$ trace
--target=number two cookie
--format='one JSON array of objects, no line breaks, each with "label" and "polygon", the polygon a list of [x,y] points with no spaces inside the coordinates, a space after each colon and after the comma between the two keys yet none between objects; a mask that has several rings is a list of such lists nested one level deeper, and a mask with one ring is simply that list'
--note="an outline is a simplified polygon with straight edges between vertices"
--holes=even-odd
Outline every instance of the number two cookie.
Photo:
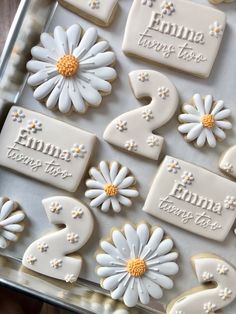
[{"label": "number two cookie", "polygon": [[52,197],[43,200],[42,202],[49,220],[52,223],[56,225],[65,225],[65,228],[42,237],[31,244],[24,253],[23,260],[23,265],[28,268],[44,275],[69,282],[75,282],[79,275],[82,264],[82,258],[77,256],[76,257],[68,256],[67,255],[75,252],[85,245],[91,235],[93,228],[93,218],[87,207],[77,200],[69,197]]},{"label": "number two cookie", "polygon": [[176,111],[178,104],[178,94],[176,88],[167,77],[158,72],[150,70],[138,70],[130,73],[129,76],[131,87],[136,98],[138,99],[151,98],[150,104],[144,107],[133,110],[123,114],[111,122],[106,129],[103,136],[106,141],[110,143],[126,150],[157,161],[163,146],[164,138],[153,134],[153,131],[165,125],[173,116]]}]

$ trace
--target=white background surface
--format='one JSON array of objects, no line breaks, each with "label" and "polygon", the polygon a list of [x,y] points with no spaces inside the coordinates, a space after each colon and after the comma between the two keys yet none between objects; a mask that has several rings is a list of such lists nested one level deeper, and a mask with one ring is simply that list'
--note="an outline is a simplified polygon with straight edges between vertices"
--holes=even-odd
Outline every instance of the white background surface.
[{"label": "white background surface", "polygon": [[[180,270],[179,274],[174,278],[175,286],[173,290],[165,292],[164,297],[161,302],[166,303],[187,289],[199,285],[190,264],[190,257],[201,252],[209,252],[217,254],[225,258],[236,266],[236,239],[232,230],[224,243],[220,243],[205,239],[163,222],[143,212],[142,207],[160,162],[156,162],[124,152],[110,145],[102,140],[102,135],[105,128],[110,121],[122,113],[135,108],[141,105],[132,94],[128,81],[128,72],[137,69],[154,69],[168,76],[176,86],[180,95],[181,102],[188,99],[197,92],[203,95],[210,93],[217,99],[223,99],[227,107],[231,108],[233,114],[232,121],[234,125],[234,130],[228,132],[226,140],[218,145],[216,149],[205,148],[200,150],[185,142],[182,136],[177,131],[177,115],[165,126],[158,130],[159,134],[165,137],[166,143],[163,153],[191,162],[220,174],[218,167],[218,161],[221,154],[227,148],[236,143],[235,137],[236,127],[236,3],[219,5],[218,8],[226,12],[228,20],[228,24],[217,59],[209,79],[201,79],[148,64],[133,58],[126,57],[121,50],[122,40],[128,12],[132,2],[131,0],[120,0],[117,14],[113,24],[107,29],[99,28],[99,35],[109,41],[117,57],[116,69],[118,73],[118,78],[113,84],[113,90],[111,96],[104,97],[102,105],[97,109],[89,108],[86,114],[82,116],[74,113],[70,116],[65,116],[59,113],[51,112],[32,98],[33,90],[26,85],[20,100],[19,105],[44,113],[97,134],[98,141],[94,155],[90,165],[97,166],[100,160],[116,160],[129,167],[136,177],[139,184],[140,196],[130,209],[125,209],[119,214],[104,214],[98,209],[93,211],[96,227],[90,240],[80,253],[84,260],[81,277],[96,282],[100,281],[94,270],[96,265],[94,254],[98,246],[98,239],[105,237],[112,226],[120,227],[126,222],[138,223],[144,220],[154,225],[160,225],[175,241],[176,247],[180,254],[179,260]],[[21,258],[26,248],[31,242],[53,228],[47,221],[46,215],[41,203],[42,199],[57,195],[66,195],[76,197],[88,204],[89,200],[84,197],[85,186],[83,181],[76,193],[72,194],[51,187],[1,168],[0,173],[0,195],[5,195],[19,202],[28,216],[26,229],[19,242],[8,249],[4,252]],[[82,27],[87,28],[91,23],[62,8],[58,7],[50,24],[49,31],[51,33],[56,25],[67,27],[74,23],[80,23]],[[235,302],[223,312],[227,314],[235,314],[236,306]],[[202,0],[197,2],[209,5],[208,0]]]}]

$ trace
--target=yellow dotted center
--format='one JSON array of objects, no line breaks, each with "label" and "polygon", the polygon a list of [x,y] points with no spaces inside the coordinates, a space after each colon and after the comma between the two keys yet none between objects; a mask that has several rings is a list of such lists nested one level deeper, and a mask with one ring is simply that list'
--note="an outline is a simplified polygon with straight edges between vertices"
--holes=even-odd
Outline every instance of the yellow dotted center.
[{"label": "yellow dotted center", "polygon": [[79,146],[78,148],[74,148],[74,152],[79,154],[81,150],[80,150]]},{"label": "yellow dotted center", "polygon": [[19,117],[19,113],[15,112],[17,113],[14,113],[15,118],[16,117]]},{"label": "yellow dotted center", "polygon": [[104,189],[105,193],[109,196],[115,196],[118,192],[118,188],[114,185],[112,183],[108,183],[104,185]]},{"label": "yellow dotted center", "polygon": [[65,77],[69,77],[73,76],[76,72],[79,66],[79,64],[77,60],[74,56],[70,54],[67,54],[65,55],[59,59],[56,65],[58,72]]},{"label": "yellow dotted center", "polygon": [[147,267],[146,268],[146,264],[144,260],[139,258],[136,258],[128,260],[127,265],[127,271],[131,276],[135,277],[139,277],[143,275],[146,271]]},{"label": "yellow dotted center", "polygon": [[35,123],[31,123],[30,126],[30,128],[35,128],[36,127]]},{"label": "yellow dotted center", "polygon": [[215,27],[214,30],[215,31],[213,32],[220,33],[221,30],[220,27]]},{"label": "yellow dotted center", "polygon": [[201,117],[201,122],[204,127],[211,128],[215,125],[215,119],[213,115],[209,114],[206,114]]}]

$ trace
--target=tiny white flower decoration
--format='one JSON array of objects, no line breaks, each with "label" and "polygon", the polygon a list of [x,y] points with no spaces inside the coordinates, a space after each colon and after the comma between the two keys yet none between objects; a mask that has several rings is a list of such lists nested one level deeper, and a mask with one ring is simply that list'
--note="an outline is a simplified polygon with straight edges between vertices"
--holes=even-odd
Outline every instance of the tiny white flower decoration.
[{"label": "tiny white flower decoration", "polygon": [[82,218],[82,217],[84,213],[82,209],[80,208],[74,208],[71,213],[72,215],[72,217],[73,219]]},{"label": "tiny white flower decoration", "polygon": [[221,36],[222,36],[223,32],[223,28],[222,25],[220,25],[218,21],[215,21],[214,23],[209,26],[209,33],[210,35],[215,37],[218,38]]},{"label": "tiny white flower decoration", "polygon": [[15,122],[19,122],[20,124],[25,117],[25,113],[24,115],[23,110],[19,109],[18,111],[18,109],[14,109],[11,114],[12,120]]},{"label": "tiny white flower decoration", "polygon": [[142,3],[144,5],[149,5],[147,6],[152,7],[154,2],[156,1],[154,0],[142,0],[141,4]]},{"label": "tiny white flower decoration", "polygon": [[42,123],[37,120],[31,120],[27,122],[29,123],[28,124],[27,129],[32,132],[35,133],[38,131],[41,131],[42,129]]},{"label": "tiny white flower decoration", "polygon": [[99,9],[100,7],[100,1],[98,0],[89,0],[89,6],[93,9]]},{"label": "tiny white flower decoration", "polygon": [[149,81],[149,74],[146,72],[141,72],[140,74],[139,72],[138,79],[138,80],[142,82]]},{"label": "tiny white flower decoration", "polygon": [[209,301],[209,302],[204,304],[203,308],[206,314],[213,313],[214,313],[215,308],[216,310],[216,305],[213,303]]},{"label": "tiny white flower decoration", "polygon": [[22,223],[25,217],[25,215],[23,211],[19,209],[17,203],[7,198],[2,197],[0,200],[1,205],[0,208],[0,248],[3,249],[7,248],[10,244],[11,242],[15,242],[19,239],[18,238],[17,234],[21,233],[24,229],[23,223]]},{"label": "tiny white flower decoration", "polygon": [[46,252],[47,252],[48,248],[48,245],[44,242],[40,243],[37,245],[37,248],[41,253]]},{"label": "tiny white flower decoration", "polygon": [[160,144],[158,137],[156,135],[152,135],[147,138],[147,143],[150,147],[159,146]]},{"label": "tiny white flower decoration", "polygon": [[60,214],[61,209],[62,211],[62,206],[57,202],[52,202],[49,208],[51,212],[56,214]]},{"label": "tiny white flower decoration", "polygon": [[194,177],[192,173],[190,172],[185,171],[181,177],[182,178],[182,182],[185,184],[191,185],[194,180]]},{"label": "tiny white flower decoration", "polygon": [[72,232],[70,233],[68,233],[67,236],[67,241],[71,243],[72,244],[77,243],[79,239],[79,238],[78,234],[76,234]]},{"label": "tiny white flower decoration", "polygon": [[226,138],[226,134],[223,130],[232,129],[232,124],[226,120],[231,115],[231,111],[229,109],[225,109],[223,100],[214,101],[212,96],[208,95],[204,98],[199,94],[195,94],[192,100],[192,104],[184,103],[183,110],[184,113],[179,115],[179,121],[183,124],[178,127],[178,129],[181,133],[186,134],[186,138],[188,142],[195,142],[198,147],[203,147],[207,142],[210,147],[216,147],[216,139],[222,141]]},{"label": "tiny white flower decoration", "polygon": [[[51,110],[57,109],[62,113],[68,113],[72,111],[80,113],[84,113],[89,106],[98,107],[102,101],[103,94],[109,94],[112,88],[111,83],[116,77],[116,72],[112,66],[115,60],[115,54],[108,50],[109,44],[105,41],[100,41],[96,27],[91,27],[84,31],[79,24],[73,24],[66,30],[60,26],[56,26],[53,34],[45,33],[41,33],[41,41],[39,45],[32,48],[31,53],[33,58],[27,64],[28,71],[32,73],[28,80],[28,84],[34,87],[34,98],[45,103],[46,107]],[[86,0],[91,9],[98,9],[100,0]]]},{"label": "tiny white flower decoration", "polygon": [[159,88],[158,89],[158,93],[159,97],[163,98],[161,99],[167,99],[165,98],[169,97],[169,89],[165,87],[161,87]]},{"label": "tiny white flower decoration", "polygon": [[116,129],[120,131],[121,132],[128,130],[127,129],[127,122],[125,121],[120,120],[116,125]]},{"label": "tiny white flower decoration", "polygon": [[233,165],[229,163],[226,163],[221,166],[224,171],[228,173],[232,173],[233,171]]},{"label": "tiny white flower decoration", "polygon": [[226,275],[227,274],[229,270],[225,265],[221,264],[220,263],[217,267],[217,272],[222,275]]},{"label": "tiny white flower decoration", "polygon": [[173,3],[170,1],[163,1],[160,6],[162,10],[161,11],[162,14],[171,15],[173,15],[171,14],[176,11],[175,10]]},{"label": "tiny white flower decoration", "polygon": [[137,197],[139,194],[135,187],[135,179],[130,173],[129,169],[120,165],[116,162],[108,163],[104,161],[101,161],[98,169],[93,167],[89,171],[91,178],[85,182],[88,188],[85,194],[85,196],[91,199],[90,206],[93,207],[101,207],[101,211],[107,212],[111,207],[114,212],[120,212],[122,205],[128,207],[132,205],[130,198]]},{"label": "tiny white flower decoration", "polygon": [[219,297],[220,296],[222,300],[226,300],[230,298],[231,298],[232,292],[230,289],[226,288],[222,289],[221,289],[219,293]]},{"label": "tiny white flower decoration", "polygon": [[177,161],[173,159],[171,161],[167,166],[168,173],[169,172],[176,174],[180,168],[180,166],[178,162],[179,161]]},{"label": "tiny white flower decoration", "polygon": [[205,272],[202,274],[202,278],[205,282],[206,281],[212,280],[214,276],[213,275],[213,274],[209,272]]},{"label": "tiny white flower decoration", "polygon": [[72,148],[71,149],[72,153],[74,158],[84,158],[84,156],[85,156],[87,152],[84,145],[82,144],[74,144]]},{"label": "tiny white flower decoration", "polygon": [[138,146],[135,141],[131,139],[131,140],[126,141],[125,144],[125,148],[129,151],[137,151],[138,147]]},{"label": "tiny white flower decoration", "polygon": [[145,109],[142,113],[142,115],[143,119],[144,119],[148,122],[152,119],[154,118],[153,114],[151,109]]},{"label": "tiny white flower decoration", "polygon": [[[170,238],[164,239],[164,232],[162,228],[158,227],[151,232],[148,225],[144,223],[139,225],[135,228],[129,224],[125,224],[123,233],[119,230],[114,230],[111,235],[112,241],[102,241],[100,245],[103,252],[95,257],[100,266],[97,270],[97,274],[101,277],[102,281],[101,285],[105,289],[110,291],[112,299],[118,299],[122,298],[126,306],[131,307],[135,306],[139,300],[142,304],[148,304],[150,300],[150,295],[157,299],[161,298],[163,294],[162,288],[169,289],[173,288],[173,281],[168,277],[177,274],[179,268],[175,260],[179,257],[177,253],[172,251],[174,243]],[[168,273],[166,270],[168,264]]]},{"label": "tiny white flower decoration", "polygon": [[56,259],[56,258],[50,261],[50,266],[56,269],[60,268],[61,266],[62,268],[62,260],[60,259]]},{"label": "tiny white flower decoration", "polygon": [[224,207],[225,209],[234,210],[236,209],[236,198],[232,196],[226,196],[225,200],[224,201]]},{"label": "tiny white flower decoration", "polygon": [[74,283],[76,281],[76,277],[72,274],[67,274],[65,277],[65,281],[68,283]]},{"label": "tiny white flower decoration", "polygon": [[31,255],[29,255],[26,260],[28,261],[26,262],[32,265],[34,265],[37,260],[36,257],[35,257]]}]

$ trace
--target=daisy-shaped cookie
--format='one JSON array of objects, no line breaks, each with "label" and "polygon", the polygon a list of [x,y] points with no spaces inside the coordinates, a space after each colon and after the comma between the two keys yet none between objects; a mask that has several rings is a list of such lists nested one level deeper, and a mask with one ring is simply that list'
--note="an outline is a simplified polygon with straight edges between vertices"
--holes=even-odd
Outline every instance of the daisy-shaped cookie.
[{"label": "daisy-shaped cookie", "polygon": [[232,128],[232,124],[228,121],[226,119],[230,117],[231,113],[230,109],[225,109],[223,100],[215,101],[211,95],[207,95],[204,99],[200,94],[195,94],[193,97],[191,102],[184,104],[182,109],[184,113],[179,115],[179,120],[182,124],[180,125],[178,129],[181,133],[186,134],[186,138],[188,142],[194,142],[198,147],[202,147],[207,143],[211,147],[215,147],[217,139],[221,141],[225,139],[226,135],[224,131]]},{"label": "daisy-shaped cookie", "polygon": [[158,299],[162,297],[163,293],[163,289],[173,289],[173,281],[168,277],[176,274],[179,268],[175,261],[178,257],[178,253],[171,251],[174,245],[171,239],[164,238],[164,230],[158,226],[151,231],[146,223],[142,223],[135,228],[131,224],[126,224],[123,231],[115,230],[112,233],[112,241],[101,241],[100,246],[103,251],[96,255],[96,259],[100,267],[97,269],[97,273],[101,278],[101,286],[105,289],[110,291],[113,299],[123,298],[125,304],[130,307],[135,306],[139,300],[142,304],[148,304],[151,297]]},{"label": "daisy-shaped cookie", "polygon": [[88,188],[85,194],[85,196],[91,199],[90,206],[93,207],[101,207],[101,211],[107,212],[111,208],[116,212],[120,212],[122,205],[127,207],[132,205],[130,198],[137,197],[139,194],[135,187],[135,179],[130,173],[129,169],[120,165],[119,163],[115,162],[108,163],[104,161],[101,161],[98,169],[93,167],[89,171],[91,178],[85,182]]},{"label": "daisy-shaped cookie", "polygon": [[18,238],[18,234],[22,232],[24,228],[23,224],[22,223],[25,217],[25,215],[22,210],[17,210],[18,205],[15,202],[4,197],[1,197],[0,200],[0,247],[1,249],[5,249],[10,243],[11,242],[16,242]]},{"label": "daisy-shaped cookie", "polygon": [[57,26],[54,31],[54,37],[47,33],[41,34],[41,45],[33,47],[31,52],[33,59],[28,62],[27,67],[28,71],[34,73],[28,78],[28,83],[35,88],[34,95],[36,99],[44,102],[48,108],[53,110],[57,108],[63,113],[67,113],[73,110],[80,113],[86,112],[87,106],[92,106],[96,107],[100,105],[103,95],[110,94],[111,90],[111,86],[110,81],[114,80],[116,76],[116,72],[110,65],[114,63],[115,59],[114,53],[110,51],[105,51],[110,47],[107,41],[98,41],[98,36],[96,28],[90,28],[84,32],[79,25],[74,24],[65,31],[62,27]]}]

